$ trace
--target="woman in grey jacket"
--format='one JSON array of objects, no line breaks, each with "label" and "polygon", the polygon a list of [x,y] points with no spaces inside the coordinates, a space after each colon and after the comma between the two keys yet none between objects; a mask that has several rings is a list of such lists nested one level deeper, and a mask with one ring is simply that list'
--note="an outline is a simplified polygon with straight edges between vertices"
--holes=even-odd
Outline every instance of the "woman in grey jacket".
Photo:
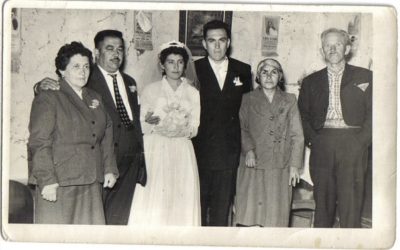
[{"label": "woman in grey jacket", "polygon": [[260,86],[252,92],[244,95],[239,113],[241,126],[242,150],[237,179],[237,190],[235,204],[236,215],[235,220],[235,225],[273,227],[287,227],[289,222],[289,216],[291,200],[291,186],[295,186],[299,179],[298,169],[302,166],[304,143],[303,132],[295,95],[284,92],[284,80],[282,68],[279,62],[273,59],[265,59],[258,64],[256,81]]},{"label": "woman in grey jacket", "polygon": [[72,42],[61,47],[55,60],[56,72],[60,77],[60,91],[43,91],[35,97],[32,105],[29,128],[29,145],[32,155],[32,167],[29,178],[30,183],[36,185],[34,223],[55,224],[105,224],[102,197],[102,187],[100,183],[104,183],[104,187],[112,187],[115,183],[118,173],[114,154],[112,124],[111,120],[104,108],[101,97],[95,91],[85,88],[90,72],[90,67],[92,63],[92,53],[80,43]]}]

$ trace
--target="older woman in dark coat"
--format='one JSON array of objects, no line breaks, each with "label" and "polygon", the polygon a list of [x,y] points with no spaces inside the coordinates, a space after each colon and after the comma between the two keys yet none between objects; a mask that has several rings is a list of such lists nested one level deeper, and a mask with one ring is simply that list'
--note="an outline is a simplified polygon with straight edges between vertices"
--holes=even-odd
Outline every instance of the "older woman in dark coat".
[{"label": "older woman in dark coat", "polygon": [[295,186],[299,179],[298,169],[302,166],[304,143],[303,132],[295,95],[284,92],[284,80],[282,68],[279,62],[273,59],[265,59],[258,64],[257,71],[257,76],[256,80],[260,85],[256,90],[244,95],[239,113],[241,125],[242,151],[237,180],[237,190],[235,204],[236,215],[234,220],[237,225],[271,227],[287,227],[289,223],[289,216],[291,200],[291,186]]},{"label": "older woman in dark coat", "polygon": [[102,181],[105,187],[112,187],[118,176],[118,172],[114,155],[112,125],[110,118],[104,108],[101,97],[95,92],[84,87],[89,77],[92,58],[91,52],[80,43],[72,42],[61,47],[55,60],[57,74],[60,76],[60,91],[42,91],[34,100],[32,105],[29,128],[29,147],[32,153],[32,167],[29,178],[30,183],[36,185],[34,223],[57,224],[105,224],[102,197]]}]

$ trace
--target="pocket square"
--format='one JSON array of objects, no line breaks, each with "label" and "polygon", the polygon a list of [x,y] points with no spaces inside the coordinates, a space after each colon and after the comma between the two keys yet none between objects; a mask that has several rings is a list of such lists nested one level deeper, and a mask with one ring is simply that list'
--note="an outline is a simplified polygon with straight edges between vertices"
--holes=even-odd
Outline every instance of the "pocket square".
[{"label": "pocket square", "polygon": [[369,85],[369,82],[365,82],[367,83],[361,83],[357,85],[356,86],[362,90],[364,93],[365,91]]},{"label": "pocket square", "polygon": [[239,77],[235,77],[233,83],[234,81],[235,86],[242,86],[243,84],[240,80],[240,78]]}]

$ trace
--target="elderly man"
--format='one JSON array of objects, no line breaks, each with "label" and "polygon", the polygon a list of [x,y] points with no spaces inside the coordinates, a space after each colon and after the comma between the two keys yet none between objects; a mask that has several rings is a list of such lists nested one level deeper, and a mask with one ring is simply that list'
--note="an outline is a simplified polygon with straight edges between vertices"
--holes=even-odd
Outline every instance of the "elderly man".
[{"label": "elderly man", "polygon": [[298,102],[303,124],[306,145],[311,148],[310,165],[310,172],[314,187],[314,198],[316,202],[314,227],[333,227],[337,206],[340,222],[340,227],[361,228],[361,215],[364,187],[364,177],[367,166],[368,148],[372,142],[372,74],[370,70],[346,64],[346,58],[349,54],[351,48],[348,35],[345,31],[332,28],[321,33],[322,47],[321,52],[324,57],[327,67],[306,77],[303,81],[300,92]]},{"label": "elderly man", "polygon": [[[131,204],[136,183],[138,182],[145,186],[146,178],[145,164],[143,153],[143,143],[142,132],[139,119],[139,108],[135,80],[128,75],[120,71],[124,58],[124,40],[121,32],[116,30],[102,30],[96,34],[94,39],[96,64],[93,68],[89,78],[87,86],[99,93],[102,97],[107,111],[112,118],[113,126],[114,145],[118,168],[120,175],[115,185],[112,189],[106,188],[104,195],[104,205],[106,220],[106,224],[117,225],[126,225],[128,221]],[[58,83],[50,78],[45,78],[39,84],[41,89],[58,89]]]}]

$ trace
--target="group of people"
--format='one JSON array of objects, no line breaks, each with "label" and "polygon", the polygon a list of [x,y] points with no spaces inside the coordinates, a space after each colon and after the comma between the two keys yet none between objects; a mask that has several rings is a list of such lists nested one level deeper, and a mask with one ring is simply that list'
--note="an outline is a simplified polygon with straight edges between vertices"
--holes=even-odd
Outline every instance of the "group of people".
[{"label": "group of people", "polygon": [[160,81],[146,84],[138,103],[137,83],[120,69],[124,59],[124,41],[121,31],[105,30],[96,33],[94,52],[96,63],[92,66],[92,53],[79,42],[64,45],[58,52],[55,62],[59,80],[46,78],[35,85],[35,97],[32,106],[29,128],[30,135],[28,147],[33,159],[28,181],[35,185],[35,223],[133,225],[240,226],[287,227],[289,222],[292,189],[299,181],[299,170],[302,166],[305,145],[311,148],[310,169],[316,204],[315,227],[332,227],[338,209],[341,227],[361,227],[361,208],[367,156],[372,136],[372,71],[346,64],[346,57],[350,50],[348,34],[344,31],[332,28],[321,33],[322,51],[327,67],[306,77],[303,82],[297,103],[295,95],[285,92],[285,79],[281,64],[276,59],[266,58],[258,64],[255,80],[257,84],[253,91],[251,66],[227,56],[231,41],[231,31],[226,23],[214,20],[204,24],[202,44],[207,52],[207,57],[194,61],[190,51],[183,43],[172,41],[160,46],[159,60],[162,76]]}]

